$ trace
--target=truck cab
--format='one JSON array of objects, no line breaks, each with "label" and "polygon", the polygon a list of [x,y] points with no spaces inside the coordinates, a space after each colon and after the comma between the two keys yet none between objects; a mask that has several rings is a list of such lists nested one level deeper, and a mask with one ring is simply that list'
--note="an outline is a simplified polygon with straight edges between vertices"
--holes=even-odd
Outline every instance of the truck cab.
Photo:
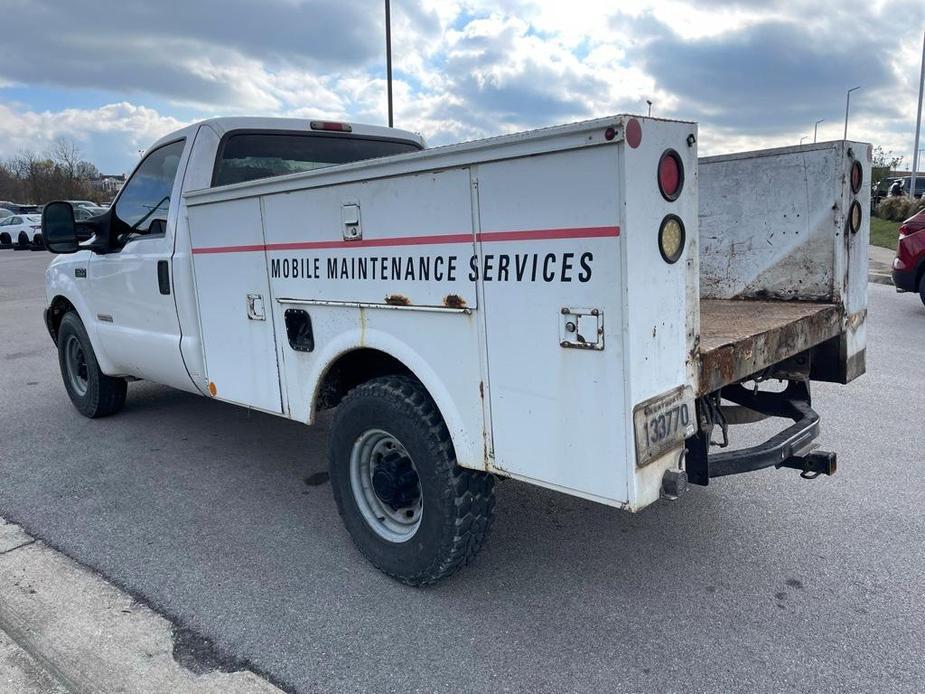
[{"label": "truck cab", "polygon": [[95,349],[97,359],[105,374],[125,374],[208,396],[200,331],[198,311],[193,274],[185,192],[291,174],[359,160],[416,151],[425,147],[421,136],[398,129],[296,119],[237,117],[211,119],[168,134],[152,145],[128,179],[103,220],[84,226],[94,237],[90,248],[54,258],[46,274],[50,302],[49,325],[52,330],[70,305],[80,314]]}]

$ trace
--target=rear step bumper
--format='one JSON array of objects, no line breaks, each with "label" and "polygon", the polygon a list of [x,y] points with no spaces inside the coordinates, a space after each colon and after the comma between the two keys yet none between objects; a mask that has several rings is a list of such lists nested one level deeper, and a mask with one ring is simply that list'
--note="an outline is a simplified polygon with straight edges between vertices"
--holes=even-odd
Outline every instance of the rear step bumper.
[{"label": "rear step bumper", "polygon": [[693,484],[707,485],[711,478],[753,471],[769,467],[785,467],[800,470],[803,477],[812,478],[821,474],[832,475],[836,469],[836,457],[834,453],[818,451],[804,454],[819,433],[819,415],[812,409],[807,382],[791,381],[783,393],[751,392],[738,385],[722,389],[722,398],[767,416],[791,419],[794,423],[760,445],[722,453],[708,454],[712,427],[705,434],[703,430],[687,441],[686,469],[688,480]]}]

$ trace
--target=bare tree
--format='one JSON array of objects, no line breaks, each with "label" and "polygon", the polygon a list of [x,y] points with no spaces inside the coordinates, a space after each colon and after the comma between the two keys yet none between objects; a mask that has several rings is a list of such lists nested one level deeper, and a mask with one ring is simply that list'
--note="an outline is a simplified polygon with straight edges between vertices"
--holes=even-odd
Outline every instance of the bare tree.
[{"label": "bare tree", "polygon": [[99,179],[99,172],[93,164],[82,159],[80,150],[76,143],[65,138],[58,138],[46,155],[40,155],[30,150],[22,150],[0,166],[0,199],[37,204],[45,203],[55,199],[94,199],[93,182]]}]

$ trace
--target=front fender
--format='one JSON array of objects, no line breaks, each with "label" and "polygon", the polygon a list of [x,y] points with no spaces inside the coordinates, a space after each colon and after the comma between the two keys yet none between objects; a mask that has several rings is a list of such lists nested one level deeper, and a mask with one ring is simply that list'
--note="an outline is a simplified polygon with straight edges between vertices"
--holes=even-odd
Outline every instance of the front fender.
[{"label": "front fender", "polygon": [[97,329],[97,321],[83,292],[76,274],[78,270],[83,269],[85,278],[89,261],[90,251],[81,251],[69,256],[59,256],[52,261],[46,270],[45,279],[47,303],[46,312],[52,307],[56,299],[61,298],[65,299],[73,306],[84,325],[93,348],[96,359],[103,373],[109,375],[115,375],[115,368],[100,339]]}]

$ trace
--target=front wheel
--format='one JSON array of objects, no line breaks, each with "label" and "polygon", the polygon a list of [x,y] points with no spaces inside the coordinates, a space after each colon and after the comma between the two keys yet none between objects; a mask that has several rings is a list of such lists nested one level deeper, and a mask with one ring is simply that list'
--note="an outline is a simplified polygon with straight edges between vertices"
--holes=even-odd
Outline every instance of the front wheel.
[{"label": "front wheel", "polygon": [[423,585],[438,582],[470,563],[482,546],[491,525],[494,502],[494,478],[489,474],[458,467],[449,433],[433,400],[419,382],[407,376],[386,376],[369,381],[353,389],[339,405],[333,422],[330,451],[330,476],[337,507],[355,544],[371,563],[390,576],[409,585]]},{"label": "front wheel", "polygon": [[62,319],[58,333],[59,363],[65,387],[72,402],[79,412],[88,418],[98,418],[117,413],[123,406],[126,399],[127,383],[124,378],[110,377],[101,372],[83,323],[75,312],[68,312]]}]

